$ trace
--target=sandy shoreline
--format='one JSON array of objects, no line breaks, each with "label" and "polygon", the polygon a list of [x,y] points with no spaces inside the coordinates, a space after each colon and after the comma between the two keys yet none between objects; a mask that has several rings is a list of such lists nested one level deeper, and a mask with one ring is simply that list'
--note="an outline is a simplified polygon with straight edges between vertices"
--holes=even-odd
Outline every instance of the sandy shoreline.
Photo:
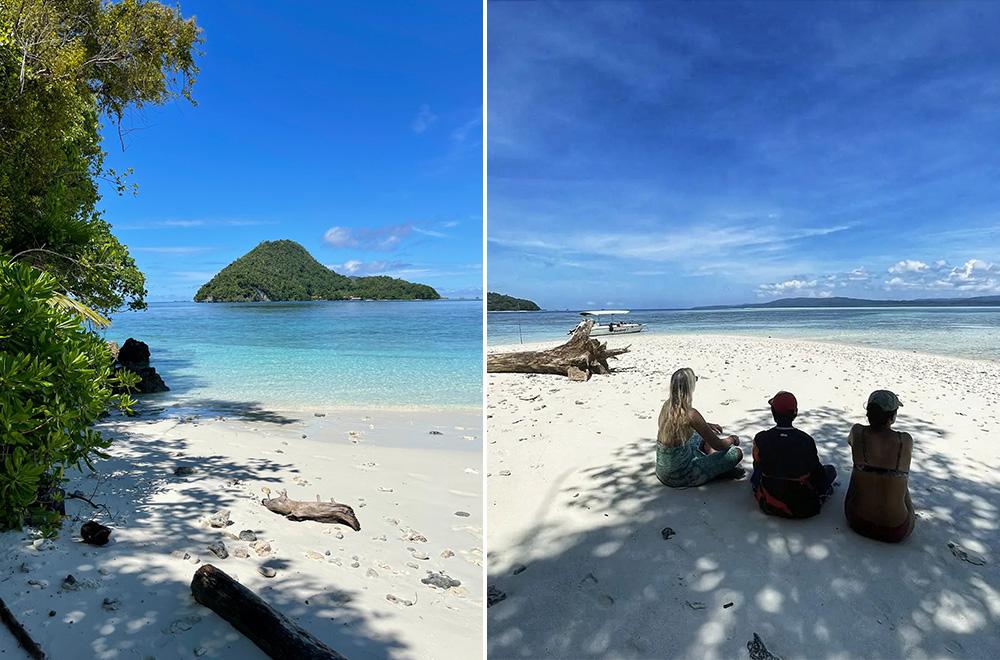
[{"label": "sandy shoreline", "polygon": [[[488,584],[507,594],[487,612],[490,657],[745,657],[747,642],[758,632],[770,652],[783,657],[997,657],[1000,653],[1000,573],[998,569],[1000,486],[1000,364],[822,342],[762,338],[641,335],[611,339],[611,346],[632,343],[632,351],[617,362],[620,372],[578,384],[556,376],[492,374],[488,378],[487,445]],[[771,424],[765,400],[780,387],[797,393],[802,412],[798,425],[815,436],[823,460],[835,464],[841,476],[834,498],[819,516],[805,521],[780,520],[762,515],[751,497],[747,479],[680,491],[661,487],[653,474],[655,422],[672,371],[689,365],[702,376],[694,401],[710,420],[747,439]],[[862,420],[866,394],[883,386],[898,392],[905,405],[897,425],[916,439],[910,489],[920,516],[914,535],[901,546],[886,546],[851,533],[842,518],[851,461],[845,439],[852,423]],[[984,565],[969,563],[952,554],[949,541],[985,558]],[[677,534],[664,541],[660,530],[670,526]]]},{"label": "sandy shoreline", "polygon": [[[98,426],[116,438],[110,460],[99,462],[95,477],[71,473],[67,492],[79,490],[108,509],[97,511],[76,498],[67,501],[68,520],[50,549],[36,550],[28,533],[0,533],[0,591],[12,611],[52,658],[265,657],[253,644],[190,596],[190,579],[201,563],[212,563],[232,575],[333,648],[351,658],[414,658],[477,657],[482,646],[482,572],[481,417],[465,411],[331,410],[324,414],[272,411],[261,405],[219,408],[161,407],[154,402],[136,419],[111,418]],[[360,533],[339,525],[289,521],[259,505],[265,487],[301,500],[332,499],[352,505],[361,523]],[[114,528],[113,543],[99,549],[79,543],[79,524],[92,517]],[[446,590],[420,583],[432,571],[442,571],[462,584]],[[234,524],[222,530],[207,526],[201,519],[227,508]],[[252,544],[232,537],[247,529],[271,547],[261,556]],[[0,630],[0,656],[23,657],[5,630]],[[207,547],[220,539],[227,547],[229,558],[217,559]],[[273,567],[277,575],[269,580],[257,572],[259,566]],[[196,468],[191,476],[174,476],[177,465]],[[70,573],[79,585],[75,591],[60,587]]]}]

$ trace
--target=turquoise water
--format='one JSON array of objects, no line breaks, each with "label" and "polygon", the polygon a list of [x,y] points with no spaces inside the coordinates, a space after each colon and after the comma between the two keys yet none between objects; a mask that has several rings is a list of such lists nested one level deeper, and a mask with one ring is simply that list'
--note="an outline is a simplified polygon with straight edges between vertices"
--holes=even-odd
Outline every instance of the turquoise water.
[{"label": "turquoise water", "polygon": [[121,344],[130,336],[150,345],[152,363],[172,391],[166,396],[195,404],[265,402],[270,406],[291,409],[344,406],[353,407],[480,407],[482,398],[482,302],[474,301],[346,302],[197,304],[192,302],[150,303],[148,311],[117,313],[104,336]]},{"label": "turquoise water", "polygon": [[[687,310],[633,310],[627,319],[648,324],[647,331],[657,334],[718,334],[783,337],[827,341],[976,359],[1000,360],[1000,308],[981,308],[875,308],[771,309],[695,311]],[[582,318],[575,312],[525,312],[521,313],[489,313],[487,321],[488,342],[492,345],[561,339]]]}]

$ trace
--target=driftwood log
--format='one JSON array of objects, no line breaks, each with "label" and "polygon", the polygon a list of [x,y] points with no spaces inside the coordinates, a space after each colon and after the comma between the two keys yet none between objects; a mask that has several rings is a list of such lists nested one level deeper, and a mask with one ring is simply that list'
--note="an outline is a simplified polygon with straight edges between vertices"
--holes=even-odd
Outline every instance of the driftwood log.
[{"label": "driftwood log", "polygon": [[273,608],[251,590],[235,581],[223,571],[207,563],[197,570],[192,580],[191,591],[196,601],[211,609],[242,633],[270,657],[276,659],[293,658],[307,660],[345,660],[344,656],[331,649],[318,639]]},{"label": "driftwood log", "polygon": [[348,505],[334,502],[320,502],[298,501],[288,498],[286,490],[277,498],[263,499],[261,503],[272,512],[280,514],[293,521],[314,521],[323,523],[342,524],[350,527],[356,531],[360,531],[360,524],[352,508]]},{"label": "driftwood log", "polygon": [[25,651],[29,656],[35,660],[45,660],[46,655],[20,622],[17,620],[0,597],[0,620],[10,631],[18,643]]},{"label": "driftwood log", "polygon": [[578,325],[567,342],[555,348],[541,351],[487,354],[487,373],[533,373],[567,375],[571,380],[586,381],[594,374],[606,374],[610,372],[608,359],[627,352],[629,347],[608,349],[606,344],[588,336],[595,322],[590,318]]}]

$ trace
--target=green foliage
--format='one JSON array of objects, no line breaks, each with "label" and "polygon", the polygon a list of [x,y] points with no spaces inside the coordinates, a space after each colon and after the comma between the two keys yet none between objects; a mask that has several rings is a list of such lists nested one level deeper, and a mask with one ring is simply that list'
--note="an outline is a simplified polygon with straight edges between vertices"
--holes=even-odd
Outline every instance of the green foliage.
[{"label": "green foliage", "polygon": [[44,507],[39,494],[60,482],[67,467],[91,466],[92,457],[102,457],[109,443],[90,427],[110,405],[128,411],[133,402],[127,395],[114,395],[112,388],[130,384],[112,373],[112,361],[105,341],[83,327],[79,316],[52,301],[60,286],[54,277],[35,268],[0,257],[0,529],[17,528],[29,521],[51,528],[58,518]]},{"label": "green foliage", "polygon": [[539,311],[540,307],[531,300],[517,298],[507,295],[492,292],[488,292],[487,297],[487,311]]},{"label": "green foliage", "polygon": [[352,298],[389,299],[439,299],[439,295],[432,287],[385,276],[354,278],[343,276],[320,264],[304,247],[290,240],[264,241],[226,267],[198,290],[194,301],[209,302],[339,300]]},{"label": "green foliage", "polygon": [[127,108],[164,103],[178,96],[189,99],[197,71],[194,59],[201,35],[193,19],[183,19],[178,10],[158,3],[132,0],[110,3],[99,0],[19,0],[0,3],[0,249],[57,276],[61,290],[98,311],[109,312],[126,304],[133,309],[144,308],[144,279],[127,249],[114,236],[97,207],[99,201],[98,180],[108,180],[120,194],[128,190],[127,175],[105,168],[100,133],[102,115],[120,123]]}]

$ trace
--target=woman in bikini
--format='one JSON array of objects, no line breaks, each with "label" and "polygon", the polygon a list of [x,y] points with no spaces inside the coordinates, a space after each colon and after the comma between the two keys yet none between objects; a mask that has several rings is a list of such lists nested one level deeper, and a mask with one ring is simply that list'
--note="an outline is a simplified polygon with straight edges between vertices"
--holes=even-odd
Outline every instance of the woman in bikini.
[{"label": "woman in bikini", "polygon": [[850,484],[845,501],[845,513],[849,524],[856,533],[884,542],[897,543],[907,538],[914,528],[915,513],[908,489],[908,479],[912,450],[912,439],[909,434],[892,430],[891,425],[895,422],[897,411],[902,405],[895,393],[880,389],[871,394],[866,407],[869,426],[855,424],[847,440],[852,449],[854,464]]},{"label": "woman in bikini", "polygon": [[674,487],[698,486],[720,477],[741,478],[746,471],[736,466],[744,457],[736,435],[721,437],[722,427],[716,424],[709,424],[692,404],[694,390],[697,377],[690,368],[683,368],[673,374],[670,384],[670,398],[664,403],[659,416],[658,425],[656,464],[656,475],[663,485]]}]

